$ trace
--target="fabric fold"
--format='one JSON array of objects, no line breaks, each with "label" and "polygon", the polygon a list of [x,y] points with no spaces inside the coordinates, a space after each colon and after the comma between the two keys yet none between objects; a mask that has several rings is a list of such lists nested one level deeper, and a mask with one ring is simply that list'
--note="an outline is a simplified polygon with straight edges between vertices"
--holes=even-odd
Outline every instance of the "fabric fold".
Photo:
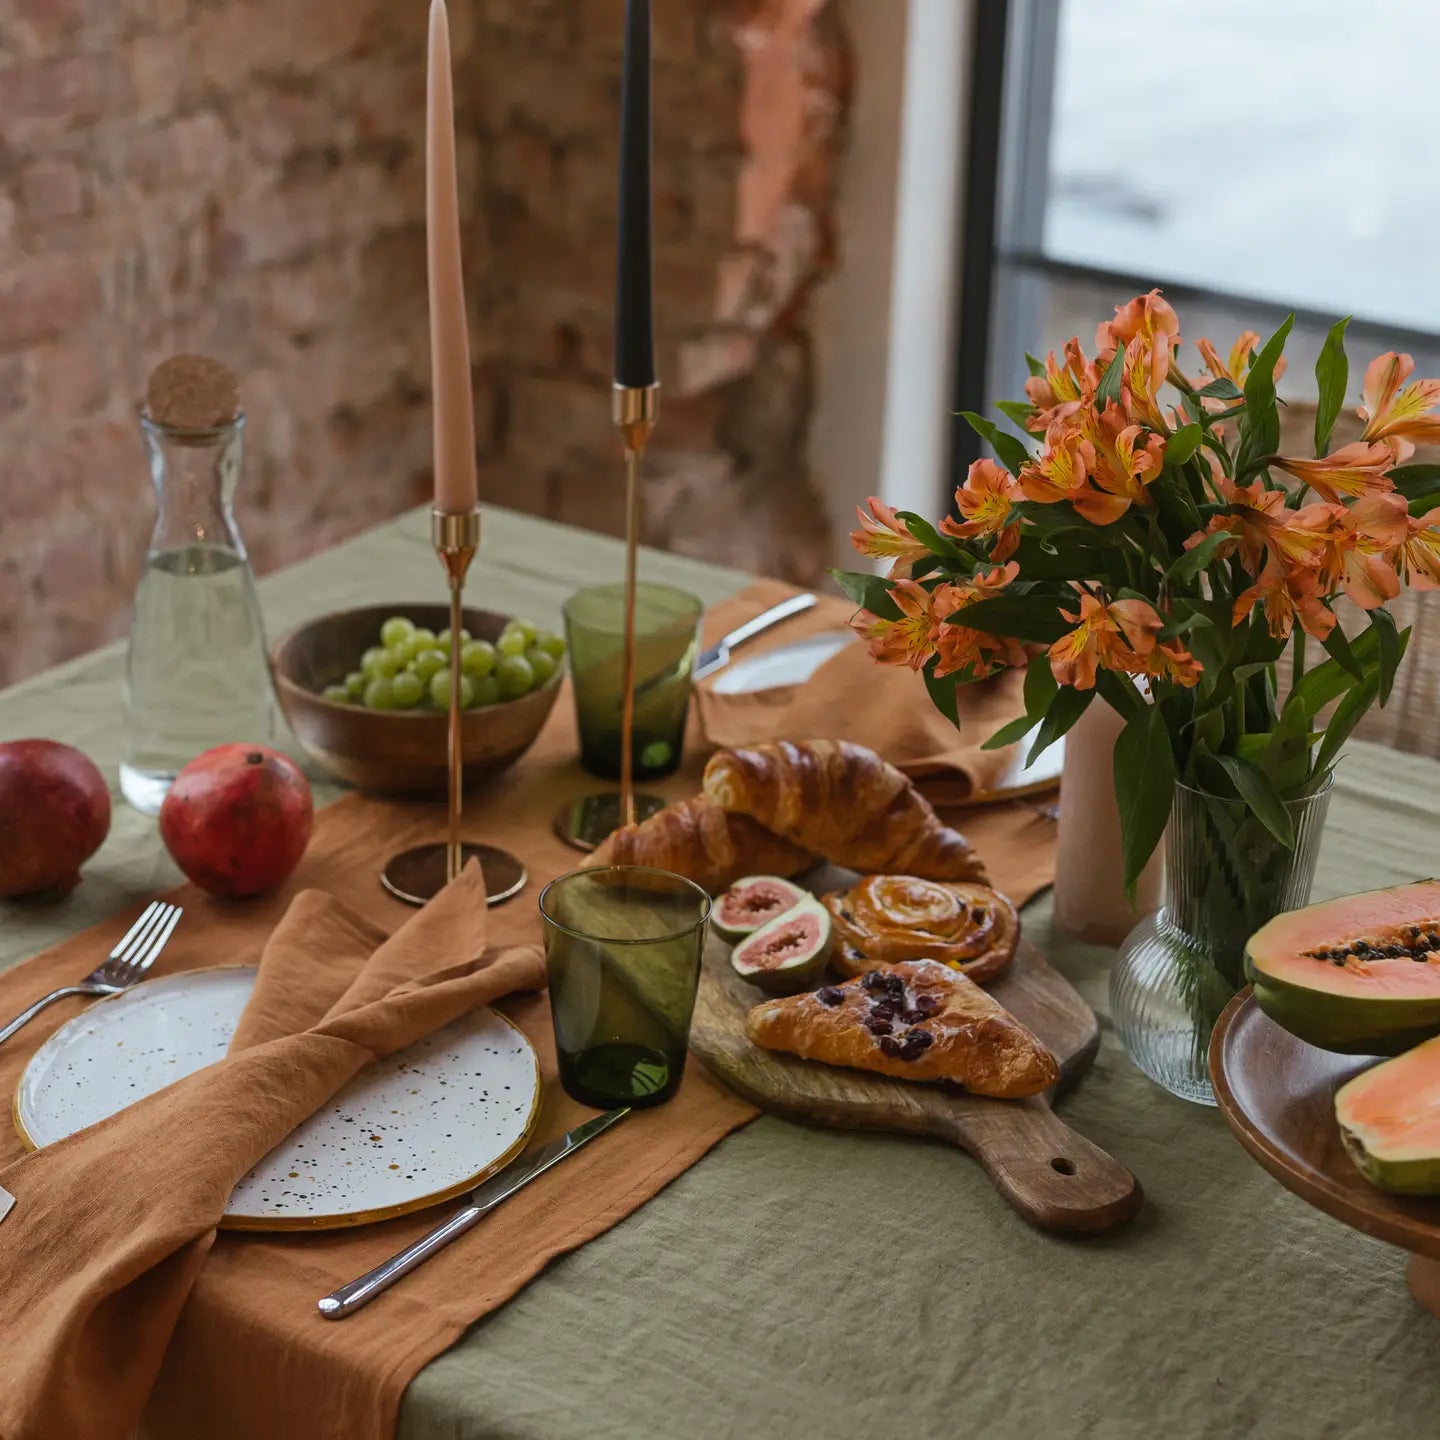
[{"label": "fabric fold", "polygon": [[0,1182],[17,1200],[0,1233],[0,1367],[0,1435],[7,1440],[119,1440],[134,1430],[177,1319],[211,1247],[233,1186],[253,1165],[371,1061],[401,1048],[481,1005],[545,984],[543,955],[533,944],[486,953],[487,914],[482,873],[473,862],[463,875],[388,939],[328,895],[299,894],[265,948],[255,994],[226,1059],[0,1171]]}]

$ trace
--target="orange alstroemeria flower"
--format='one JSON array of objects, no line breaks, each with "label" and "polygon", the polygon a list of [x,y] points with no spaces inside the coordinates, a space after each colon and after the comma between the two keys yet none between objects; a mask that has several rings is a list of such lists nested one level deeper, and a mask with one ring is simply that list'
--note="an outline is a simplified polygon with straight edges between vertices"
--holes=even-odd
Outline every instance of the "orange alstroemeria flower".
[{"label": "orange alstroemeria flower", "polygon": [[1388,352],[1377,357],[1367,368],[1363,386],[1363,403],[1356,413],[1367,422],[1361,438],[1366,441],[1384,441],[1393,453],[1396,462],[1402,462],[1414,454],[1414,443],[1440,443],[1440,416],[1431,413],[1440,403],[1440,379],[1424,379],[1406,383],[1415,368],[1411,355]]},{"label": "orange alstroemeria flower", "polygon": [[[1228,512],[1212,517],[1206,531],[1190,536],[1185,543],[1186,550],[1192,548],[1209,534],[1226,530],[1234,535],[1242,565],[1252,576],[1260,573],[1268,555],[1286,569],[1319,567],[1325,554],[1325,541],[1312,524],[1301,522],[1297,513],[1286,506],[1284,491],[1266,490],[1259,481],[1242,486],[1222,477],[1218,482],[1222,494],[1229,503]],[[1228,553],[1231,546],[1221,546],[1221,553]]]},{"label": "orange alstroemeria flower", "polygon": [[1386,473],[1396,462],[1388,445],[1361,441],[1347,445],[1327,456],[1319,459],[1276,457],[1271,463],[1306,483],[1327,502],[1336,503],[1348,496],[1352,498],[1394,490],[1393,482]]},{"label": "orange alstroemeria flower", "polygon": [[1095,343],[1098,354],[1109,357],[1118,346],[1127,346],[1139,337],[1149,342],[1163,336],[1167,358],[1170,349],[1179,344],[1180,337],[1178,316],[1157,288],[1116,308],[1114,319],[1100,323],[1097,329]]},{"label": "orange alstroemeria flower", "polygon": [[1188,688],[1197,685],[1203,672],[1200,662],[1176,640],[1161,642],[1144,655],[1137,656],[1135,662],[1129,669],[1129,673],[1146,677],[1153,680],[1164,680]]},{"label": "orange alstroemeria flower", "polygon": [[1369,496],[1350,507],[1338,504],[1307,506],[1296,519],[1324,536],[1326,548],[1317,579],[1322,590],[1330,594],[1338,585],[1355,604],[1364,609],[1376,608],[1399,595],[1400,583],[1396,560],[1408,533],[1408,513],[1404,498],[1392,493]]},{"label": "orange alstroemeria flower", "polygon": [[1093,407],[1087,408],[1080,419],[1082,433],[1091,446],[1095,459],[1091,478],[1098,487],[1124,501],[1124,506],[1148,503],[1147,486],[1159,475],[1163,461],[1164,441],[1161,436],[1144,431],[1140,425],[1128,424],[1122,408],[1112,402],[1106,406],[1103,415],[1097,415]]},{"label": "orange alstroemeria flower", "polygon": [[1093,450],[1076,426],[1054,426],[1047,435],[1045,448],[1038,457],[1022,467],[1017,480],[1023,495],[1031,501],[1048,504],[1074,499],[1086,486],[1086,480],[1094,460]]},{"label": "orange alstroemeria flower", "polygon": [[1061,610],[1061,615],[1077,626],[1050,646],[1048,652],[1053,675],[1058,683],[1081,689],[1094,688],[1099,667],[1126,672],[1137,657],[1145,657],[1156,645],[1156,632],[1164,625],[1161,617],[1148,602],[1127,599],[1106,603],[1090,593],[1081,594],[1079,613]]},{"label": "orange alstroemeria flower", "polygon": [[994,597],[1018,575],[1018,564],[1011,562],[984,573],[977,573],[968,580],[940,587],[934,594],[934,611],[943,623],[939,624],[937,641],[939,660],[935,672],[936,677],[944,677],[969,667],[971,678],[985,678],[999,668],[1023,666],[1028,662],[1025,647],[1017,639],[990,634],[945,620],[980,600]]},{"label": "orange alstroemeria flower", "polygon": [[1407,517],[1407,535],[1398,552],[1397,561],[1407,584],[1417,590],[1440,590],[1440,507],[1417,517]]},{"label": "orange alstroemeria flower", "polygon": [[1046,434],[1055,423],[1064,421],[1077,411],[1093,392],[1098,381],[1098,372],[1083,354],[1076,336],[1063,346],[1064,364],[1058,364],[1054,350],[1047,355],[1044,376],[1032,376],[1025,382],[1025,394],[1037,410],[1026,426],[1034,434]]},{"label": "orange alstroemeria flower", "polygon": [[1256,584],[1243,592],[1234,602],[1232,623],[1237,626],[1247,617],[1257,602],[1263,604],[1270,633],[1276,639],[1287,640],[1298,617],[1305,632],[1322,640],[1327,637],[1336,623],[1334,614],[1322,604],[1316,572],[1309,570],[1296,570],[1288,572],[1272,558],[1266,565]]},{"label": "orange alstroemeria flower", "polygon": [[1013,553],[1019,542],[1019,515],[1012,516],[1012,505],[1023,496],[1018,483],[1002,466],[986,457],[972,463],[964,483],[955,493],[955,502],[964,520],[958,521],[948,516],[941,521],[939,528],[942,533],[953,538],[969,539],[990,535],[996,536],[991,556],[994,561],[1003,562]]},{"label": "orange alstroemeria flower", "polygon": [[858,611],[850,622],[851,626],[866,642],[873,658],[883,664],[904,665],[919,671],[936,652],[936,635],[939,619],[935,612],[933,595],[917,582],[901,578],[889,591],[891,598],[902,613],[897,620],[884,619],[866,610]]},{"label": "orange alstroemeria flower", "polygon": [[[1237,387],[1242,387],[1255,350],[1260,346],[1261,336],[1255,331],[1245,330],[1237,337],[1226,360],[1222,361],[1212,342],[1202,337],[1197,343],[1197,348],[1212,378],[1230,379]],[[1276,362],[1273,376],[1277,381],[1283,376],[1287,362],[1282,355]],[[1215,400],[1208,402],[1218,408],[1226,408],[1231,402]]]},{"label": "orange alstroemeria flower", "polygon": [[892,508],[873,496],[868,499],[869,515],[862,508],[856,507],[861,528],[851,533],[850,537],[853,548],[869,558],[892,561],[890,574],[895,575],[917,561],[927,558],[930,553],[927,547],[917,539]]}]

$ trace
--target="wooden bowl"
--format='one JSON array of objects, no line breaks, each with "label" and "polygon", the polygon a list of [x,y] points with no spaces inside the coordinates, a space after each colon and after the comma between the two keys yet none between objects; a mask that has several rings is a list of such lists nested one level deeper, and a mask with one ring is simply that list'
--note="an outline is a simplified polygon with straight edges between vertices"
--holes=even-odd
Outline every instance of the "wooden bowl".
[{"label": "wooden bowl", "polygon": [[[273,648],[275,683],[282,710],[305,752],[333,776],[359,787],[376,791],[444,794],[448,783],[447,713],[377,711],[324,699],[320,692],[357,668],[363,651],[378,643],[379,628],[386,619],[399,614],[437,632],[449,626],[448,607],[438,604],[390,604],[340,611],[305,622],[284,636]],[[531,746],[544,724],[560,691],[560,670],[544,686],[516,700],[464,711],[462,719],[464,776],[466,785],[508,768]],[[511,617],[480,609],[465,609],[464,626],[474,638],[496,641]]]}]

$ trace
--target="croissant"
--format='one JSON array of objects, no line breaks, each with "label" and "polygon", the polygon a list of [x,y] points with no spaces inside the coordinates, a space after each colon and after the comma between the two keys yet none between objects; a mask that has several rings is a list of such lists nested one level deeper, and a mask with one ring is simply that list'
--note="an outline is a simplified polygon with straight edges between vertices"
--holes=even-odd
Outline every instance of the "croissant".
[{"label": "croissant", "polygon": [[897,872],[943,881],[986,881],[985,867],[964,836],[943,823],[902,772],[869,749],[848,741],[816,740],[799,743],[784,741],[718,751],[707,763],[703,783],[705,793],[727,811],[749,815],[770,830],[833,863],[864,872]]},{"label": "croissant", "polygon": [[859,975],[876,964],[926,958],[942,962],[981,982],[994,978],[1013,959],[1021,927],[1016,909],[1006,897],[989,887],[971,883],[926,881],[910,876],[878,875],[865,878],[849,890],[829,893],[821,900],[831,916],[838,947],[834,958],[838,968],[848,975]]},{"label": "croissant", "polygon": [[1022,1098],[1040,1093],[1059,1078],[1056,1060],[1040,1041],[994,999],[960,972],[932,960],[920,960],[872,970],[842,985],[762,1003],[747,1012],[746,1027],[750,1040],[763,1047],[792,1053],[806,1059],[873,1071],[897,1078],[919,1081],[950,1080],[977,1094],[1003,1098]]},{"label": "croissant", "polygon": [[587,865],[622,864],[649,866],[681,874],[714,894],[750,874],[793,875],[810,864],[811,857],[804,849],[777,836],[746,815],[728,813],[702,794],[665,808],[638,825],[624,827],[612,833],[587,859]]}]

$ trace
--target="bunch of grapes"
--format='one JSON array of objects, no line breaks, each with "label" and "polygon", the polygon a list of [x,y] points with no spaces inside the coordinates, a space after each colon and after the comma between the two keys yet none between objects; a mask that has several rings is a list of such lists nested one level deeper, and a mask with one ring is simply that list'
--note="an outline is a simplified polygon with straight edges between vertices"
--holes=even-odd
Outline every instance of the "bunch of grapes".
[{"label": "bunch of grapes", "polygon": [[[451,635],[447,628],[438,634],[397,615],[386,620],[379,631],[379,644],[365,651],[359,666],[341,683],[327,686],[322,693],[330,701],[392,711],[443,711],[449,708],[451,681],[449,662]],[[461,698],[465,708],[478,708],[517,699],[547,683],[555,675],[566,648],[559,635],[513,619],[494,643],[471,637],[468,631],[461,630]]]}]

